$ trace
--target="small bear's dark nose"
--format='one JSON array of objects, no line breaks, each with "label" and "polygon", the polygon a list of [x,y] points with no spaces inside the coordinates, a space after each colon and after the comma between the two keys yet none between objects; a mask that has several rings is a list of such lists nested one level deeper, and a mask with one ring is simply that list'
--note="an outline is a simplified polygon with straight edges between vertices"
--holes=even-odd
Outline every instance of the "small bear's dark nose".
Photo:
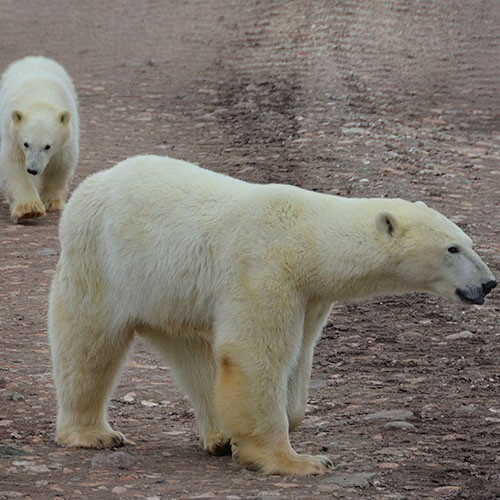
[{"label": "small bear's dark nose", "polygon": [[496,287],[497,283],[495,280],[490,280],[490,281],[482,285],[482,287],[484,295],[487,295],[492,289]]},{"label": "small bear's dark nose", "polygon": [[30,173],[32,175],[37,175],[38,173],[38,171],[33,169],[27,169],[28,173]]}]

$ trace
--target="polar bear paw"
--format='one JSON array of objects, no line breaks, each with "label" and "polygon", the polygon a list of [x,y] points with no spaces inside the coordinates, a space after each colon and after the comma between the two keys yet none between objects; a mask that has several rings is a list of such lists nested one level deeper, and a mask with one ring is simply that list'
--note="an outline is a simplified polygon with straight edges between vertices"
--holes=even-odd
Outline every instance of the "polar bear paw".
[{"label": "polar bear paw", "polygon": [[126,438],[121,432],[112,430],[104,430],[89,429],[85,430],[76,430],[64,433],[57,433],[56,441],[60,446],[69,447],[96,448],[98,449],[121,447],[128,444],[133,445],[136,444]]},{"label": "polar bear paw", "polygon": [[65,204],[65,201],[61,198],[57,198],[49,199],[43,198],[43,203],[45,207],[46,211],[53,211],[62,210]]},{"label": "polar bear paw", "polygon": [[22,220],[44,216],[46,212],[45,213],[45,208],[42,202],[38,200],[34,200],[29,202],[16,205],[14,209],[11,214],[11,221],[16,224]]},{"label": "polar bear paw", "polygon": [[218,456],[231,455],[231,439],[225,434],[220,432],[213,434],[207,436],[204,440],[203,448],[209,454]]}]

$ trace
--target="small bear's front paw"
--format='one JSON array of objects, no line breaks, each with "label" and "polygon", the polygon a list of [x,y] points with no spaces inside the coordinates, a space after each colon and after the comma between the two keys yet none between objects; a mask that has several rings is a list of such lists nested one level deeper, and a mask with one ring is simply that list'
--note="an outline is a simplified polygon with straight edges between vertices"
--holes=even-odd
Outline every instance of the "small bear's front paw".
[{"label": "small bear's front paw", "polygon": [[62,198],[46,199],[44,197],[43,201],[46,211],[53,211],[62,210],[65,204],[65,202]]},{"label": "small bear's front paw", "polygon": [[16,205],[11,214],[11,220],[13,223],[17,223],[22,220],[44,216],[46,212],[45,213],[45,208],[42,202],[38,200],[28,202]]}]

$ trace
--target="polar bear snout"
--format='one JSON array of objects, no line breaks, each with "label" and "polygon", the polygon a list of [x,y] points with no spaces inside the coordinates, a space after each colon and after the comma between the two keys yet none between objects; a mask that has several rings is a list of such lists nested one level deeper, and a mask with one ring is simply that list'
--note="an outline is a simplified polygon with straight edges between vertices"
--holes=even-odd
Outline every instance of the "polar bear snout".
[{"label": "polar bear snout", "polygon": [[32,175],[37,175],[39,173],[38,170],[37,170],[33,168],[28,167],[27,170],[28,173]]},{"label": "polar bear snout", "polygon": [[462,290],[457,288],[455,294],[460,298],[462,302],[469,304],[476,304],[480,305],[484,303],[486,294],[487,295],[495,288],[497,284],[496,280],[492,279],[485,283],[480,286],[474,288],[470,288],[466,290]]}]

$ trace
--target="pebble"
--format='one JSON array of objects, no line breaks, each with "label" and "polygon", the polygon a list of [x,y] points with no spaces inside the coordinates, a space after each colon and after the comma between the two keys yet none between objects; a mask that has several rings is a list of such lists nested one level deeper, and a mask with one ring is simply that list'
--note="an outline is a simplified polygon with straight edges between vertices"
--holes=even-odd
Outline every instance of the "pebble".
[{"label": "pebble", "polygon": [[407,332],[400,334],[398,337],[398,341],[401,342],[409,342],[414,343],[412,342],[418,341],[424,338],[424,335],[421,334],[417,332]]},{"label": "pebble", "polygon": [[4,445],[0,445],[0,457],[11,456],[29,455],[27,453],[22,450],[12,447]]},{"label": "pebble", "polygon": [[130,392],[121,398],[122,403],[123,402],[129,404],[134,404],[135,402],[135,397],[138,395],[134,392]]},{"label": "pebble", "polygon": [[142,400],[141,403],[143,406],[150,407],[154,407],[159,405],[158,403],[150,401],[144,400]]},{"label": "pebble", "polygon": [[378,412],[366,415],[362,420],[381,420],[400,421],[404,421],[415,417],[412,411],[400,409],[395,410],[391,410]]},{"label": "pebble", "polygon": [[415,429],[414,425],[408,422],[404,421],[393,421],[387,423],[383,426],[384,430],[408,430]]},{"label": "pebble", "polygon": [[326,382],[324,380],[312,379],[310,380],[309,389],[317,389],[322,388],[326,386]]},{"label": "pebble", "polygon": [[377,473],[371,472],[362,472],[358,473],[349,473],[331,476],[327,476],[320,482],[327,483],[333,483],[341,486],[366,487],[370,486],[373,482],[373,480]]},{"label": "pebble", "polygon": [[450,340],[455,340],[472,338],[474,336],[472,332],[465,330],[458,333],[452,334],[445,336],[445,339]]},{"label": "pebble", "polygon": [[476,412],[477,411],[477,407],[472,404],[468,404],[470,405],[464,405],[458,408],[455,413],[460,416],[469,416]]},{"label": "pebble", "polygon": [[127,452],[123,451],[115,451],[117,452],[100,453],[95,455],[91,460],[91,468],[106,468],[110,467],[120,469],[129,469],[134,465],[135,461],[131,454]]},{"label": "pebble", "polygon": [[112,493],[119,494],[117,495],[123,494],[127,492],[127,489],[125,487],[119,486],[117,486],[112,489]]},{"label": "pebble", "polygon": [[59,251],[57,249],[51,248],[43,248],[37,251],[37,253],[38,256],[52,256],[59,255]]}]

